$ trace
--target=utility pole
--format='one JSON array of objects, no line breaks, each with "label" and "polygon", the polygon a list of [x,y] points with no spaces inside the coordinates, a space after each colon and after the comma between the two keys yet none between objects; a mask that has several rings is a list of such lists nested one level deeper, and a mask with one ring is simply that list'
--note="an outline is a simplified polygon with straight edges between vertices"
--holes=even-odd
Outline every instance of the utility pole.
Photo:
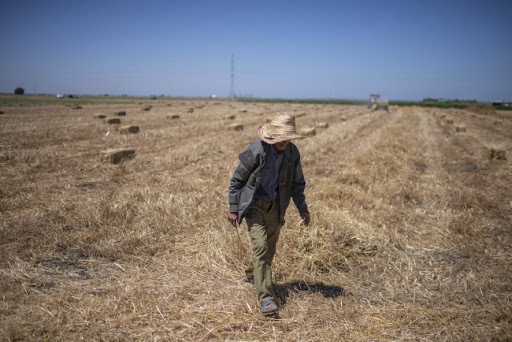
[{"label": "utility pole", "polygon": [[235,90],[234,79],[235,75],[234,62],[234,54],[232,54],[231,63],[231,74],[230,93],[230,97],[231,101],[233,101],[235,97]]}]

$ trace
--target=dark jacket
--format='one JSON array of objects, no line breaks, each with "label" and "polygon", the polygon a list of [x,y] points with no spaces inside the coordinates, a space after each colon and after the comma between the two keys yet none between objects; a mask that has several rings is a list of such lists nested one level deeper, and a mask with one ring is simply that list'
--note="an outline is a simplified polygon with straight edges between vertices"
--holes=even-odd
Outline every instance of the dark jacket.
[{"label": "dark jacket", "polygon": [[[229,197],[230,211],[238,211],[238,222],[240,224],[248,208],[253,201],[256,190],[261,184],[268,148],[274,148],[260,139],[250,145],[247,150],[239,154],[239,158],[240,162],[232,177],[228,192]],[[290,142],[284,151],[284,155],[281,167],[279,179],[280,219],[280,223],[284,224],[284,217],[291,198],[293,198],[294,202],[300,213],[304,213],[308,212],[308,208],[305,199],[304,191],[306,183],[303,175],[300,158],[300,154],[296,146]]]}]

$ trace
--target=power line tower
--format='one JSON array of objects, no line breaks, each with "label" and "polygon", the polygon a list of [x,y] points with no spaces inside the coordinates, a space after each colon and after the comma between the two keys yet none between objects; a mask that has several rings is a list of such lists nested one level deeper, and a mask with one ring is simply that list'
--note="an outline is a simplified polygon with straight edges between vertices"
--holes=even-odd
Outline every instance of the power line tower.
[{"label": "power line tower", "polygon": [[232,102],[235,98],[235,90],[234,79],[235,75],[234,58],[234,54],[232,54],[231,63],[231,73],[230,92],[230,98]]}]

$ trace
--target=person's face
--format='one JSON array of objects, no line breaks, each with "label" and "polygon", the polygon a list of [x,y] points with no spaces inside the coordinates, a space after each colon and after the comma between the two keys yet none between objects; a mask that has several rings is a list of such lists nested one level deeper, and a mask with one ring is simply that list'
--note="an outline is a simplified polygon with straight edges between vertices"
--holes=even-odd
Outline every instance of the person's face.
[{"label": "person's face", "polygon": [[290,140],[284,140],[286,141],[282,141],[274,144],[275,149],[278,151],[283,151],[286,147],[288,144]]}]

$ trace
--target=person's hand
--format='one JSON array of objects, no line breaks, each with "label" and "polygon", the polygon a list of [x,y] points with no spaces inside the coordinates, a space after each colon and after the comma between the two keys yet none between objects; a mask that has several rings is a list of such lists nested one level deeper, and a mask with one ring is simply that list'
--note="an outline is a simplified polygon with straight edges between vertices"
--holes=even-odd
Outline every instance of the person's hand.
[{"label": "person's hand", "polygon": [[228,215],[228,220],[236,229],[237,225],[238,217],[238,213],[236,212],[229,212]]},{"label": "person's hand", "polygon": [[310,221],[310,213],[308,212],[304,212],[306,213],[301,213],[300,215],[303,221],[306,226],[309,225]]}]

